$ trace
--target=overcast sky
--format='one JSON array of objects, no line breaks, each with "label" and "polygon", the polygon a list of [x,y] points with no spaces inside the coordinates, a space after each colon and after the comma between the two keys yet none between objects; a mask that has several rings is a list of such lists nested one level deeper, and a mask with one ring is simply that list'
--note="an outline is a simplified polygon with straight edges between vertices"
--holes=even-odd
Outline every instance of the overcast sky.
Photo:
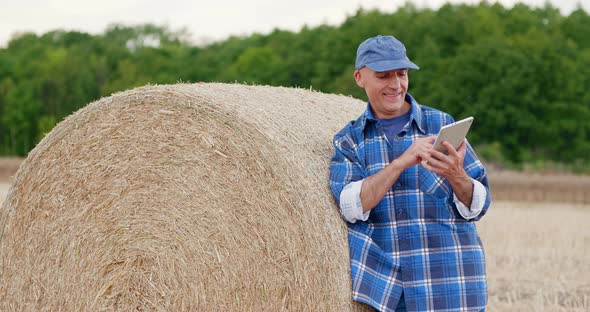
[{"label": "overcast sky", "polygon": [[[58,29],[83,31],[95,34],[103,32],[106,26],[115,23],[130,25],[145,23],[152,23],[169,26],[172,30],[187,29],[195,42],[206,40],[220,40],[232,35],[247,35],[254,32],[267,33],[275,28],[299,31],[303,25],[314,26],[324,23],[335,25],[340,23],[359,8],[378,8],[385,12],[393,12],[398,7],[404,4],[406,0],[208,0],[103,0],[95,1],[73,0],[0,0],[0,47],[4,46],[14,33],[27,31],[39,34]],[[567,15],[579,5],[583,7],[585,11],[590,12],[590,0],[501,0],[489,2],[498,2],[510,8],[517,2],[523,2],[531,6],[542,6],[546,1],[561,9],[562,14]],[[418,0],[413,1],[417,7],[430,7],[437,10],[444,2],[462,3],[479,3],[479,1],[461,0]]]}]

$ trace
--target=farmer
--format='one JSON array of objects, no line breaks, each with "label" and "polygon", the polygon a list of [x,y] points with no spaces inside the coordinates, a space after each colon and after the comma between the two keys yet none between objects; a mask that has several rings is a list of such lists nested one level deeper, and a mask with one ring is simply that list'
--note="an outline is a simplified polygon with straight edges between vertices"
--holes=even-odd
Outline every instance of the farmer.
[{"label": "farmer", "polygon": [[484,251],[474,223],[484,215],[491,201],[486,171],[466,140],[456,149],[446,141],[448,155],[434,150],[432,146],[436,135],[441,127],[454,121],[451,116],[443,112],[420,104],[407,92],[409,83],[408,69],[420,69],[406,57],[406,47],[393,36],[377,36],[366,40],[358,47],[354,75],[357,85],[365,90],[369,101],[365,112],[357,119],[347,124],[334,138],[335,151],[330,166],[330,185],[343,218],[347,223],[351,266],[353,299],[367,304],[380,311],[479,311],[484,309],[487,300]]}]

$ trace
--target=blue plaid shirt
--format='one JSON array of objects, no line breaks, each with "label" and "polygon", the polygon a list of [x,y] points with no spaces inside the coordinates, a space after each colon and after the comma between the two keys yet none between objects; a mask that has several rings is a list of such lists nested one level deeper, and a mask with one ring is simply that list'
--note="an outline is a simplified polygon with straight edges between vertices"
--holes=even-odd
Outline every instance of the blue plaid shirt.
[{"label": "blue plaid shirt", "polygon": [[[475,218],[467,220],[459,214],[453,199],[453,191],[448,181],[418,165],[406,169],[375,208],[371,210],[368,220],[347,224],[351,266],[353,299],[368,304],[381,311],[394,311],[403,290],[407,311],[479,311],[484,309],[487,301],[487,291],[484,254],[482,244],[473,221],[479,220],[486,212],[491,200],[486,171],[468,143],[464,167],[469,176],[481,182],[486,189],[487,195],[482,212]],[[441,127],[454,121],[451,116],[438,110],[418,104],[408,93],[406,99],[411,105],[411,118],[393,142],[389,142],[368,105],[366,111],[358,119],[347,124],[334,138],[335,151],[330,166],[330,185],[337,202],[344,187],[351,182],[358,181],[378,172],[409,148],[415,140],[425,136],[436,135]]]}]

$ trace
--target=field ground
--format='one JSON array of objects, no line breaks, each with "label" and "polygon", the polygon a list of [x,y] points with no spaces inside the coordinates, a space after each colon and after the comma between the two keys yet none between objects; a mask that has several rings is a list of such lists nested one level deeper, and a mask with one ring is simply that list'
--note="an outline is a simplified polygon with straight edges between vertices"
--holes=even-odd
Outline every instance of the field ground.
[{"label": "field ground", "polygon": [[486,262],[489,290],[489,311],[590,311],[590,227],[588,223],[590,216],[590,205],[518,202],[494,202],[487,214],[478,224],[478,229],[486,251]]},{"label": "field ground", "polygon": [[489,170],[489,179],[494,200],[511,201],[550,202],[587,204],[590,205],[590,176],[580,176],[569,174],[554,174],[525,173],[510,171]]},{"label": "field ground", "polygon": [[[489,290],[488,311],[590,311],[590,225],[590,194],[590,177],[570,177],[562,175],[530,175],[514,173],[490,175],[492,188],[497,185],[494,195],[495,199],[487,214],[478,224],[478,229],[486,251],[486,262]],[[0,207],[8,192],[10,177],[18,167],[19,160],[4,160],[0,158]]]},{"label": "field ground", "polygon": [[0,182],[0,206],[1,206],[5,199],[7,195],[8,190],[10,185],[8,183],[4,183]]},{"label": "field ground", "polygon": [[19,158],[12,158],[0,157],[0,183],[8,183],[10,177],[14,175],[18,169],[19,166],[23,159]]}]

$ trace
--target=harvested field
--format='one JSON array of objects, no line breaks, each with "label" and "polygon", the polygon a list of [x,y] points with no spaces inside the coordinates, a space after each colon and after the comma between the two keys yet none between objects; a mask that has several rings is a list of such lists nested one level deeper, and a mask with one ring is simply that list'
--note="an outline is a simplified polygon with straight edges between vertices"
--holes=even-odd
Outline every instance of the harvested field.
[{"label": "harvested field", "polygon": [[590,206],[569,204],[495,201],[492,205],[488,213],[478,224],[478,229],[486,251],[486,265],[489,287],[489,311],[590,311],[590,271],[588,270],[590,262],[590,228],[587,223],[590,218]]},{"label": "harvested field", "polygon": [[10,181],[8,180],[15,175],[18,169],[18,168],[23,160],[22,158],[10,157],[11,158],[5,157],[0,157],[0,183],[6,182]]},{"label": "harvested field", "polygon": [[495,200],[514,201],[571,203],[586,204],[590,205],[590,177],[567,174],[551,174],[529,173],[522,173],[510,171],[504,171],[492,170],[488,173],[493,195]]},{"label": "harvested field", "polygon": [[11,184],[5,183],[0,182],[0,206],[2,205],[5,199],[9,189],[10,185]]}]

